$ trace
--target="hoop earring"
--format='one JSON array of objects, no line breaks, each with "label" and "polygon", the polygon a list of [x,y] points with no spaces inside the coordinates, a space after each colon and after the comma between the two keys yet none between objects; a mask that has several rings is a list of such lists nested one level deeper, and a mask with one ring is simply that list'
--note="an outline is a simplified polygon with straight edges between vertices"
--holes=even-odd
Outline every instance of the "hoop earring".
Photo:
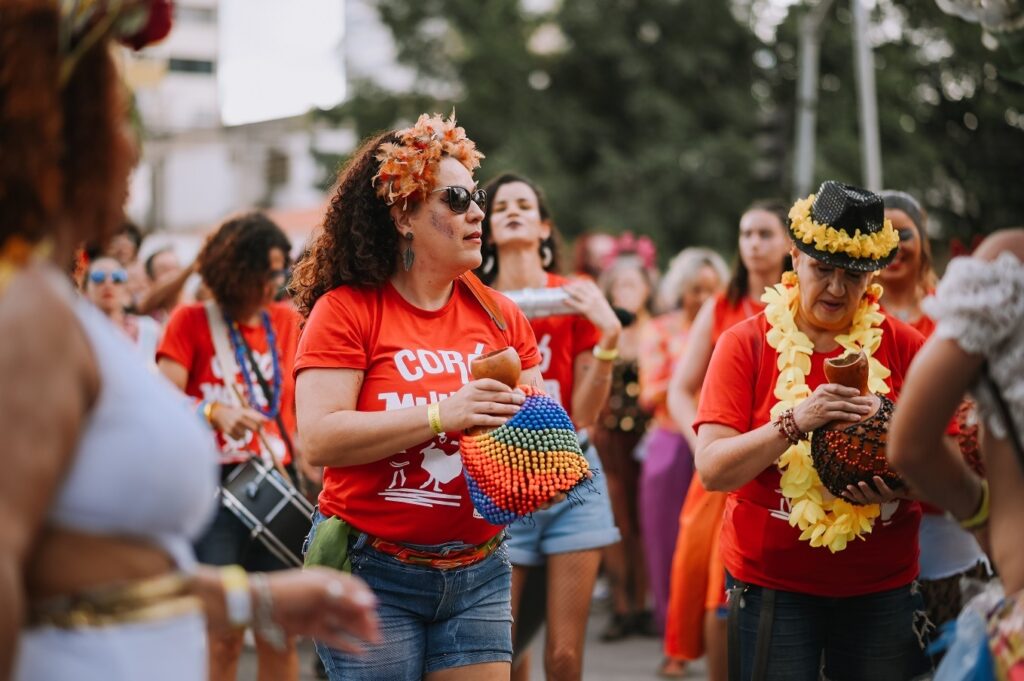
[{"label": "hoop earring", "polygon": [[542,244],[540,251],[542,260],[542,266],[546,269],[552,264],[554,255],[553,250],[548,244]]},{"label": "hoop earring", "polygon": [[412,242],[414,238],[414,235],[411,231],[403,235],[404,239],[408,242],[408,246],[402,254],[404,270],[407,272],[411,270],[415,259],[415,254],[412,246]]}]

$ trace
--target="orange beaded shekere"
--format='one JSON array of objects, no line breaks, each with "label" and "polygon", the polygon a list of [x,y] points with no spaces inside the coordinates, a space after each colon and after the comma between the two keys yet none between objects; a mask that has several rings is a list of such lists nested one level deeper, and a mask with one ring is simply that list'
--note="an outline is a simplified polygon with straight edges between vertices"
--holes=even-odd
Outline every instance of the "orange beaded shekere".
[{"label": "orange beaded shekere", "polygon": [[479,435],[463,435],[461,442],[463,469],[473,504],[486,521],[496,525],[505,525],[533,512],[559,494],[568,493],[588,477],[589,465],[579,446],[576,432],[568,415],[558,402],[533,386],[519,386],[527,396],[521,410],[502,426]]},{"label": "orange beaded shekere", "polygon": [[456,126],[454,112],[446,121],[438,113],[431,116],[423,113],[412,127],[398,131],[399,143],[381,143],[376,159],[381,163],[379,172],[374,176],[373,181],[377,193],[389,206],[401,202],[403,209],[407,208],[408,200],[423,201],[434,187],[440,161],[446,155],[458,161],[471,172],[478,167],[483,156],[476,148],[475,143],[467,137],[463,128]]}]

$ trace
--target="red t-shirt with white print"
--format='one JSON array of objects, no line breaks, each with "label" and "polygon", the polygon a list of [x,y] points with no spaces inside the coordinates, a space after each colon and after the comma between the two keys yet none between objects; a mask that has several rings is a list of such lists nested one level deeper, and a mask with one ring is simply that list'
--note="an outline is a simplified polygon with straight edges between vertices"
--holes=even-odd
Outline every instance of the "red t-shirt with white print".
[{"label": "red t-shirt with white print", "polygon": [[[530,323],[536,336],[541,359],[540,367],[544,380],[544,389],[547,394],[560,402],[567,412],[572,416],[572,397],[574,385],[575,358],[581,353],[591,351],[600,339],[600,332],[591,322],[581,315],[558,315],[532,319]],[[551,288],[561,287],[571,280],[549,272],[546,287]]]},{"label": "red t-shirt with white print", "polygon": [[[157,360],[164,357],[179,363],[189,371],[184,393],[196,399],[235,405],[239,403],[232,389],[224,383],[220,364],[217,360],[204,304],[187,304],[178,306],[171,315],[156,353]],[[281,382],[281,420],[291,433],[295,432],[293,363],[299,335],[300,316],[290,303],[273,303],[267,309],[275,338]],[[254,432],[249,432],[239,440],[218,432],[216,436],[222,464],[242,462],[255,454],[267,459],[269,455]],[[273,359],[265,330],[261,322],[254,325],[238,324],[242,337],[249,346],[269,387],[273,388]],[[291,458],[276,422],[268,418],[262,429],[265,440],[282,463],[289,463]],[[248,395],[241,371],[237,374],[235,383],[248,401],[266,410],[267,401],[243,349],[242,354],[245,360],[254,394]]]},{"label": "red t-shirt with white print", "polygon": [[[389,282],[377,288],[338,287],[322,296],[314,305],[300,339],[294,373],[311,368],[345,368],[365,372],[355,409],[365,412],[397,410],[431,403],[447,398],[472,379],[468,366],[473,357],[511,345],[519,353],[524,371],[540,362],[534,335],[521,311],[509,300],[494,291],[493,296],[504,313],[508,328],[502,333],[468,289],[457,283],[448,302],[436,311],[424,311],[407,302]],[[318,506],[325,516],[338,516],[360,530],[389,541],[420,544],[437,544],[454,541],[478,544],[487,541],[501,529],[485,521],[472,505],[462,470],[458,432],[448,432],[369,464],[326,468]]]}]

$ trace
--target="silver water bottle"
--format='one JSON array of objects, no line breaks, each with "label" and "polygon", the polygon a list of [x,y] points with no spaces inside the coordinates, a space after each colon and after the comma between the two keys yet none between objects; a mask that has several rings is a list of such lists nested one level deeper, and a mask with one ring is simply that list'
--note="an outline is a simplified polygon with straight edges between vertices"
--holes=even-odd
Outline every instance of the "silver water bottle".
[{"label": "silver water bottle", "polygon": [[503,293],[521,309],[526,317],[530,319],[550,316],[579,314],[576,310],[567,305],[569,295],[561,286],[552,288],[529,288],[510,291]]}]

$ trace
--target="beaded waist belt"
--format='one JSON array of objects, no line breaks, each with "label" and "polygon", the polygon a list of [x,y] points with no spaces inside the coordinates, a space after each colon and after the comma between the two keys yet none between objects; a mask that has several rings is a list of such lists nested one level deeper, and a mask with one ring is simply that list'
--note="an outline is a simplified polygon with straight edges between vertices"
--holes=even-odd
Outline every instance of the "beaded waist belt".
[{"label": "beaded waist belt", "polygon": [[47,599],[31,605],[28,620],[29,627],[50,626],[65,629],[90,628],[167,619],[189,613],[201,613],[202,603],[192,594],[188,578],[176,573],[118,585],[96,588],[77,594]]},{"label": "beaded waist belt", "polygon": [[378,551],[394,558],[400,562],[413,565],[425,566],[437,569],[450,569],[464,567],[480,562],[489,556],[500,546],[504,536],[504,532],[500,532],[488,541],[478,545],[445,553],[438,553],[420,550],[374,537],[370,538],[369,546]]}]

